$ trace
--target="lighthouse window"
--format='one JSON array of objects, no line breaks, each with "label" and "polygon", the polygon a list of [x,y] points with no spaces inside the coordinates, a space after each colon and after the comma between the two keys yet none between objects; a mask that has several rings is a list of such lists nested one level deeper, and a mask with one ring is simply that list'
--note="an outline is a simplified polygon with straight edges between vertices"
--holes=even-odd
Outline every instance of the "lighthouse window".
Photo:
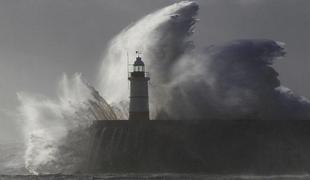
[{"label": "lighthouse window", "polygon": [[143,72],[144,70],[144,66],[134,66],[134,71],[137,72]]}]

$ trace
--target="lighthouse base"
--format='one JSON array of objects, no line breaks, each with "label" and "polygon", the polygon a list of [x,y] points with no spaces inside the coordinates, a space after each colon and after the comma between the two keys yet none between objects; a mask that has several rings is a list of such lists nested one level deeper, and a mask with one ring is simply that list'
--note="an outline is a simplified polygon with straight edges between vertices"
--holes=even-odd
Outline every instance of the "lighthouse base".
[{"label": "lighthouse base", "polygon": [[149,120],[149,112],[129,112],[129,120],[132,121],[145,121]]}]

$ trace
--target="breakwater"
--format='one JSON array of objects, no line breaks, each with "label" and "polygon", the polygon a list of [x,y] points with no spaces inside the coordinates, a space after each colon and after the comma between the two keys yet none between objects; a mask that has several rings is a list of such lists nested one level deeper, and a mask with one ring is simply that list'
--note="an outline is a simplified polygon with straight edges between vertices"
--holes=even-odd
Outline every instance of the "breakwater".
[{"label": "breakwater", "polygon": [[96,121],[91,128],[92,135],[90,156],[87,165],[88,172],[97,173],[184,173],[230,174],[256,174],[263,175],[286,174],[304,174],[310,171],[310,121],[300,121],[296,120],[288,121],[272,121],[244,120],[222,121],[218,120],[210,121],[168,121],[154,120],[152,121]]}]

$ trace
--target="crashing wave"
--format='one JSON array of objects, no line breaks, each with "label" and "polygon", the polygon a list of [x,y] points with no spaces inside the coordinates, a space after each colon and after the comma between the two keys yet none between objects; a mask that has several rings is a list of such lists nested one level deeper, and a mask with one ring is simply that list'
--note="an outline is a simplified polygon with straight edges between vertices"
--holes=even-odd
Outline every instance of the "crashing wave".
[{"label": "crashing wave", "polygon": [[66,173],[76,171],[83,161],[87,153],[87,143],[89,135],[87,129],[93,120],[112,120],[116,119],[116,115],[112,109],[96,90],[85,82],[82,78],[80,74],[76,74],[71,80],[65,74],[60,84],[60,90],[58,95],[58,99],[53,100],[40,96],[33,96],[23,93],[17,94],[21,104],[19,109],[24,123],[24,129],[26,145],[25,160],[26,167],[30,172],[35,174],[40,173],[58,173],[62,172]]},{"label": "crashing wave", "polygon": [[[170,83],[169,77],[173,70],[174,63],[187,51],[193,48],[193,42],[188,38],[192,35],[194,26],[197,20],[196,17],[198,10],[198,6],[195,2],[187,1],[183,1],[161,9],[142,18],[142,19],[126,28],[111,41],[106,51],[105,51],[99,76],[100,82],[100,89],[103,96],[108,102],[117,104],[120,102],[128,101],[129,91],[127,86],[128,82],[127,67],[127,58],[131,59],[135,59],[132,53],[138,50],[142,51],[144,60],[151,75],[150,102],[151,109],[157,109],[157,106],[165,103],[164,100],[165,97],[169,96],[165,90],[165,86]],[[156,112],[151,111],[151,116],[154,117]],[[163,98],[158,98],[162,96]]]},{"label": "crashing wave", "polygon": [[[282,86],[278,78],[278,74],[272,66],[274,60],[282,58],[285,54],[283,42],[264,39],[237,40],[221,45],[214,45],[202,51],[194,50],[194,45],[190,38],[194,30],[194,26],[197,20],[196,16],[199,8],[196,2],[184,1],[172,5],[146,16],[134,24],[128,27],[113,39],[105,52],[100,73],[102,93],[107,100],[116,104],[127,101],[129,94],[127,86],[127,57],[128,53],[142,50],[144,60],[151,75],[150,92],[150,107],[152,119],[240,119],[244,118],[263,119],[308,119],[310,106],[305,98],[300,98],[296,95],[291,95],[279,90]],[[130,55],[128,59],[135,59]],[[270,104],[274,108],[267,108]],[[116,94],[114,89],[119,89]]]}]

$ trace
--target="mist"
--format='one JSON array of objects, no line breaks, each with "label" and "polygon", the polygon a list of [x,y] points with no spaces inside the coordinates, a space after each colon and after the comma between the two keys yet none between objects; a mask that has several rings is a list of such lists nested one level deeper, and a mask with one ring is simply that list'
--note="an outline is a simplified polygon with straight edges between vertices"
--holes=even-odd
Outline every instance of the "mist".
[{"label": "mist", "polygon": [[[115,104],[128,102],[129,92],[127,86],[126,70],[128,58],[134,59],[133,55],[128,56],[128,52],[139,50],[143,51],[143,58],[151,75],[150,92],[151,119],[180,119],[184,120],[203,119],[243,119],[247,118],[264,120],[285,119],[309,119],[309,101],[304,97],[296,95],[290,90],[282,85],[279,79],[279,74],[272,65],[276,60],[286,58],[285,43],[278,41],[266,39],[246,39],[212,45],[201,49],[195,48],[195,44],[191,38],[194,32],[199,7],[197,3],[185,1],[165,8],[147,16],[126,28],[110,42],[109,47],[105,52],[100,73],[102,95],[110,102]],[[114,90],[122,86],[116,94]]]}]

